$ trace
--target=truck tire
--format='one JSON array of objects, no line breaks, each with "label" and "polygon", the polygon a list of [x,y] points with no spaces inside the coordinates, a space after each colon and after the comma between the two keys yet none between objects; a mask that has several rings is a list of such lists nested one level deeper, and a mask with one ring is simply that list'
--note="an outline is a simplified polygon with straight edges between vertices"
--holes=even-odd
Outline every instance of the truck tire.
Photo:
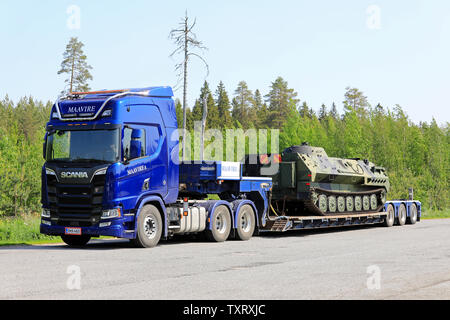
[{"label": "truck tire", "polygon": [[215,242],[222,242],[226,241],[230,234],[231,230],[231,218],[230,213],[228,209],[225,205],[220,205],[215,209],[211,218],[211,222],[212,228],[211,230],[206,230],[206,235],[208,240]]},{"label": "truck tire", "polygon": [[251,205],[245,203],[240,209],[238,214],[237,219],[236,238],[240,240],[245,241],[251,239],[255,230],[255,223],[256,225],[255,215],[254,211]]},{"label": "truck tire", "polygon": [[137,227],[137,232],[136,239],[133,239],[132,242],[136,247],[143,248],[152,248],[156,246],[159,242],[161,238],[162,233],[163,225],[160,212],[155,206],[151,205],[145,205],[141,210],[138,218]]},{"label": "truck tire", "polygon": [[416,224],[418,217],[418,213],[416,204],[412,203],[410,207],[410,216],[407,220],[407,223],[412,225]]},{"label": "truck tire", "polygon": [[65,244],[66,243],[68,246],[73,247],[83,247],[87,245],[91,238],[91,236],[82,235],[82,236],[62,235],[61,237]]},{"label": "truck tire", "polygon": [[387,208],[387,215],[384,221],[383,225],[386,227],[391,227],[394,225],[395,219],[395,209],[393,205],[391,203]]},{"label": "truck tire", "polygon": [[398,211],[398,225],[400,226],[404,226],[406,224],[407,216],[406,206],[403,204],[401,204]]}]

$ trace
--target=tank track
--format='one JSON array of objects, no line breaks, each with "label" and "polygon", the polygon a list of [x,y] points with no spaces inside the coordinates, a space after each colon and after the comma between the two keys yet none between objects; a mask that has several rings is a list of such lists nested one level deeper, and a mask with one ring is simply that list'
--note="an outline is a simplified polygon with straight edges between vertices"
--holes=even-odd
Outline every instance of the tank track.
[{"label": "tank track", "polygon": [[[382,193],[387,191],[382,188],[374,190],[361,192],[336,192],[317,188],[311,191],[311,196],[309,200],[304,201],[304,206],[311,214],[319,216],[336,216],[348,214],[361,214],[376,213],[380,212],[384,208],[384,204],[382,200]],[[333,196],[337,198],[340,197],[344,197],[345,200],[348,196],[353,198],[353,210],[349,211],[346,203],[344,211],[340,211],[336,202],[336,209],[334,213],[329,211],[328,200],[327,203],[327,211],[323,212],[317,205],[320,201],[318,199],[321,194],[327,197]],[[355,197],[361,197],[361,201],[364,196],[371,196],[376,194],[377,202],[377,206],[375,210],[371,208],[368,210],[355,210]],[[312,199],[313,192],[317,194],[317,199]]]}]

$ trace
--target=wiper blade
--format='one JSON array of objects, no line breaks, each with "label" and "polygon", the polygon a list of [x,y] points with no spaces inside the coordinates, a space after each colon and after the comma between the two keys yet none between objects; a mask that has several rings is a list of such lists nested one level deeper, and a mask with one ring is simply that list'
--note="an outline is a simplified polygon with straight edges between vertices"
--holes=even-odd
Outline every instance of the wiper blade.
[{"label": "wiper blade", "polygon": [[74,159],[70,161],[73,162],[97,162],[106,163],[110,161],[98,159],[87,159],[81,158],[83,159],[79,158],[81,159]]}]

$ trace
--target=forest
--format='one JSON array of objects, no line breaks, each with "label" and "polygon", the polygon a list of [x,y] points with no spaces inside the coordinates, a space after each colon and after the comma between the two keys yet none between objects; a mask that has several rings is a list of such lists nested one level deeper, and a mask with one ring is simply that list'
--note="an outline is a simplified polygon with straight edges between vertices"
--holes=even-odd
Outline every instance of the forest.
[{"label": "forest", "polygon": [[[251,90],[245,81],[241,81],[232,93],[228,93],[223,83],[219,83],[216,89],[211,89],[209,83],[205,82],[192,109],[187,108],[187,129],[193,131],[195,121],[201,121],[204,98],[208,108],[207,129],[212,128],[222,130],[234,128],[249,129],[280,129],[280,151],[289,146],[308,142],[312,145],[324,147],[329,156],[335,157],[368,159],[378,165],[386,167],[392,186],[389,198],[406,198],[410,187],[414,188],[416,198],[423,203],[425,210],[443,211],[449,208],[450,129],[449,124],[439,125],[436,121],[413,123],[401,106],[370,105],[364,93],[356,88],[345,88],[339,114],[337,104],[310,107],[306,101],[302,101],[296,91],[289,86],[287,81],[280,77],[269,84],[269,91],[265,95],[259,90]],[[39,101],[31,97],[24,97],[14,102],[7,96],[0,100],[0,162],[0,217],[21,216],[40,212],[40,176],[43,163],[42,148],[45,126],[50,114],[52,102]],[[176,103],[179,127],[182,128],[183,113],[181,101],[177,98]]]}]

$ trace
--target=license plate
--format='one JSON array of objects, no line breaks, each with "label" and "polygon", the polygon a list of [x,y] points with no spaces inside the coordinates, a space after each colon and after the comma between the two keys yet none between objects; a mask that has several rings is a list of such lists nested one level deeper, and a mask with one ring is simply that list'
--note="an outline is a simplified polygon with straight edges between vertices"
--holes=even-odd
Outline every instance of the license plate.
[{"label": "license plate", "polygon": [[81,228],[77,228],[67,227],[65,229],[65,235],[81,235],[82,233]]}]

